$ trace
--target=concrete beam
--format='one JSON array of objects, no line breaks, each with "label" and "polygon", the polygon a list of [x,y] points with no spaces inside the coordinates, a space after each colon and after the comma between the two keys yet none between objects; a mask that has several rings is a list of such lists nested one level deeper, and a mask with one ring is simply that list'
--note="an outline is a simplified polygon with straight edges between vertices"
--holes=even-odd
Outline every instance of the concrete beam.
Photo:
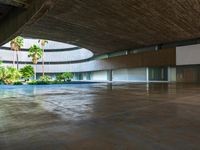
[{"label": "concrete beam", "polygon": [[13,9],[12,12],[7,15],[5,19],[1,21],[0,28],[0,34],[1,32],[0,41],[0,45],[2,45],[6,43],[15,37],[21,34],[23,30],[24,26],[28,25],[29,26],[35,23],[44,15],[51,9],[54,4],[56,0],[35,0],[31,2],[28,9]]},{"label": "concrete beam", "polygon": [[0,4],[10,5],[11,6],[23,8],[27,8],[28,6],[28,2],[27,4],[26,0],[0,0]]}]

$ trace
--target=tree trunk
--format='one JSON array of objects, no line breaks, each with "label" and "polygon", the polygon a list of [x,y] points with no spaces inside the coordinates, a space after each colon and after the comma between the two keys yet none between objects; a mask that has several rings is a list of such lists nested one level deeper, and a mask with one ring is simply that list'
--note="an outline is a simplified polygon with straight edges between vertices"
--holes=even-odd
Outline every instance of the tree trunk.
[{"label": "tree trunk", "polygon": [[13,51],[13,67],[15,67],[15,51]]},{"label": "tree trunk", "polygon": [[18,51],[16,51],[17,64],[17,70],[19,70],[19,62]]},{"label": "tree trunk", "polygon": [[34,75],[34,80],[36,80],[36,69],[37,65],[35,63]]},{"label": "tree trunk", "polygon": [[44,47],[42,48],[43,50],[42,63],[42,75],[44,78],[45,73],[44,75]]}]

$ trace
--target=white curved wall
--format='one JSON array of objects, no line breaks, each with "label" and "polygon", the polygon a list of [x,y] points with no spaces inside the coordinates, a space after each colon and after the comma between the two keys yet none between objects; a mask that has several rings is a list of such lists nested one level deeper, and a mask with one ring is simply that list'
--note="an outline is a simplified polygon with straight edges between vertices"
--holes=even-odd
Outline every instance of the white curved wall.
[{"label": "white curved wall", "polygon": [[[93,53],[86,49],[82,49],[84,48],[76,50],[68,51],[50,52],[45,52],[45,61],[48,62],[56,62],[69,61],[73,61],[87,59],[92,57],[93,55]],[[13,51],[9,50],[5,50],[1,49],[0,52],[0,60],[8,61],[12,61],[13,59]],[[19,51],[19,61],[24,62],[31,62],[31,58],[28,57],[28,52],[24,51]],[[39,61],[41,61],[40,59]]]},{"label": "white curved wall", "polygon": [[[106,70],[106,68],[110,69],[109,68],[109,66],[104,64],[101,63],[103,62],[96,60],[92,61],[90,61],[81,63],[69,64],[59,64],[45,65],[45,72],[48,73],[52,73],[69,72],[84,72],[91,71],[102,70]],[[42,73],[42,65],[38,64],[37,67],[37,71],[38,73]],[[21,68],[27,65],[25,64],[19,64],[19,68]],[[4,63],[5,66],[12,66],[12,64]],[[108,67],[104,67],[105,66],[106,66]]]},{"label": "white curved wall", "polygon": [[[45,49],[64,49],[76,47],[76,46],[73,45],[60,42],[48,40],[48,43],[46,44]],[[24,46],[21,48],[28,49],[33,45],[35,44],[37,45],[41,45],[38,43],[39,39],[30,39],[26,38],[25,40],[24,38]],[[4,45],[2,46],[5,47],[10,47],[10,42]]]},{"label": "white curved wall", "polygon": [[51,62],[54,61],[52,62],[67,61],[73,61],[87,59],[92,57],[93,55],[93,53],[88,50],[82,48],[82,49],[75,50],[71,51],[59,52],[45,52],[45,61]]}]

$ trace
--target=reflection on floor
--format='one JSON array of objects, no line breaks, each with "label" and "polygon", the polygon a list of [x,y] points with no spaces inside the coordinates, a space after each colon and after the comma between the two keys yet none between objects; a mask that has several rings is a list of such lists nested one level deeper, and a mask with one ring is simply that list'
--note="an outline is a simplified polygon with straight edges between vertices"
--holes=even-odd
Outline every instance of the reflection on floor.
[{"label": "reflection on floor", "polygon": [[145,84],[125,84],[101,84],[57,86],[35,86],[3,88],[0,89],[0,150],[93,150],[134,150],[138,149],[145,150],[171,150],[175,149],[180,150],[200,150],[200,85],[188,84],[160,84],[156,83],[147,85]]}]

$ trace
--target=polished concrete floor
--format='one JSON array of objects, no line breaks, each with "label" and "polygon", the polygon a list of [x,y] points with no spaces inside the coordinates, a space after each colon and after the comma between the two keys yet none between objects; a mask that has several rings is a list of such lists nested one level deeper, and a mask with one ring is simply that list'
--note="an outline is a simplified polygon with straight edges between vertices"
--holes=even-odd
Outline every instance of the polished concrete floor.
[{"label": "polished concrete floor", "polygon": [[44,87],[40,86],[36,87],[35,86],[3,88],[1,86],[0,93],[0,150],[200,150],[200,84],[157,84],[127,84],[101,84],[81,85],[54,87],[48,86]]}]

